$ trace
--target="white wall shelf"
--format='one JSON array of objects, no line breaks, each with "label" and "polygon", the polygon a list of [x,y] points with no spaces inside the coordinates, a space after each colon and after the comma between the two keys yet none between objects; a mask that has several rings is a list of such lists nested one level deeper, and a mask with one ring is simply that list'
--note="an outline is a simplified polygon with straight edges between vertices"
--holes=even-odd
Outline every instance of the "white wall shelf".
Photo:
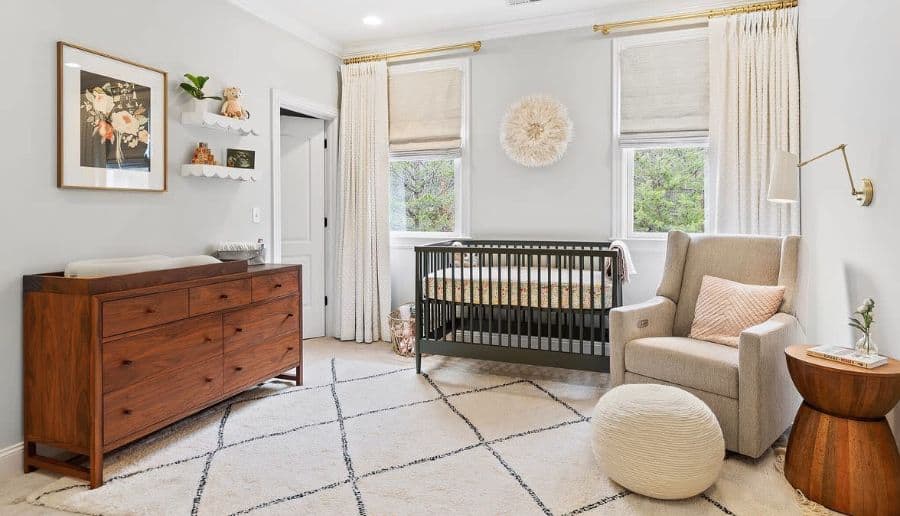
[{"label": "white wall shelf", "polygon": [[183,164],[181,167],[181,176],[190,176],[227,179],[244,182],[256,182],[255,169],[245,169],[221,166],[217,165]]},{"label": "white wall shelf", "polygon": [[203,127],[236,133],[243,136],[252,135],[260,135],[249,120],[241,120],[220,115],[210,112],[194,112],[188,111],[182,113],[182,124],[188,126]]}]

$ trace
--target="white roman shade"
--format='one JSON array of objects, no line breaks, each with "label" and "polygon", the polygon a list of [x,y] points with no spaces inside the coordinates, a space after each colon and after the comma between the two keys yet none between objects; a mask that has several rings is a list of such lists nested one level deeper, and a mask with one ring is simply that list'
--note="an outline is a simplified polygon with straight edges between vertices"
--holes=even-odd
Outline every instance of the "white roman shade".
[{"label": "white roman shade", "polygon": [[443,153],[458,152],[461,144],[462,116],[462,70],[456,68],[446,69],[394,73],[390,74],[389,83],[390,149],[392,153],[427,151],[439,151]]},{"label": "white roman shade", "polygon": [[709,127],[709,63],[708,40],[704,38],[690,40],[650,44],[624,48],[620,53],[621,85],[621,133],[647,133],[681,131],[706,131]]}]

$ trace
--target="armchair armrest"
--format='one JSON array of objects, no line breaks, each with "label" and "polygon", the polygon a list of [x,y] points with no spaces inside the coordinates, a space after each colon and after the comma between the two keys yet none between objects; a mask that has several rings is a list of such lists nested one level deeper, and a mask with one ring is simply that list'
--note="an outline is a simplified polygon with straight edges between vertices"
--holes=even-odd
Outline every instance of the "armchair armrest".
[{"label": "armchair armrest", "polygon": [[780,312],[767,321],[745,330],[740,336],[739,349],[739,415],[740,425],[739,446],[742,454],[758,457],[790,426],[800,402],[800,397],[793,384],[788,371],[784,351],[787,346],[804,342],[806,338],[800,323],[794,316]]},{"label": "armchair armrest", "polygon": [[610,312],[610,362],[611,386],[617,386],[623,383],[625,370],[624,351],[626,343],[639,338],[666,336],[671,336],[673,327],[676,307],[675,303],[666,297],[658,296],[648,301],[638,304],[615,308]]}]

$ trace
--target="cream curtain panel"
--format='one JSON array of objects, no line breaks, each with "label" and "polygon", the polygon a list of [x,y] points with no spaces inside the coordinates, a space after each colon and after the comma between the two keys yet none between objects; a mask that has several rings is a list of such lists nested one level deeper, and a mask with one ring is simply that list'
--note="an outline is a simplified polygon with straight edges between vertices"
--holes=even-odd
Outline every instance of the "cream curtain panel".
[{"label": "cream curtain panel", "polygon": [[394,153],[429,150],[440,151],[448,151],[459,150],[461,143],[462,111],[462,71],[456,68],[424,71],[391,73],[389,78],[390,142],[390,151]]},{"label": "cream curtain panel", "polygon": [[704,38],[681,41],[639,45],[623,49],[620,55],[621,81],[621,134],[685,131],[707,131],[709,126],[709,103],[708,40]]},{"label": "cream curtain panel", "polygon": [[390,339],[387,319],[390,309],[389,223],[388,218],[389,197],[388,182],[388,83],[386,62],[382,61],[342,65],[342,85],[340,143],[342,206],[342,224],[338,247],[338,278],[340,310],[338,335],[340,339],[367,343]]},{"label": "cream curtain panel", "polygon": [[710,159],[716,173],[715,232],[781,235],[799,233],[799,205],[770,203],[766,200],[771,166],[779,149],[799,154],[800,117],[797,36],[797,8],[792,8],[711,19],[709,27],[710,75]]}]

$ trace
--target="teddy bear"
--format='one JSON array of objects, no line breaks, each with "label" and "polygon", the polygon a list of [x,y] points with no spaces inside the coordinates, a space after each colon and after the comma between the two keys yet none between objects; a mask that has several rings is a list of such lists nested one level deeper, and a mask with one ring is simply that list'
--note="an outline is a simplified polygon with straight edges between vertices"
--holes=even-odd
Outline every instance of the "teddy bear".
[{"label": "teddy bear", "polygon": [[223,95],[225,100],[224,101],[221,110],[221,114],[225,116],[242,120],[248,119],[250,117],[250,113],[242,107],[238,99],[241,97],[242,93],[238,87],[230,87],[225,89]]}]

